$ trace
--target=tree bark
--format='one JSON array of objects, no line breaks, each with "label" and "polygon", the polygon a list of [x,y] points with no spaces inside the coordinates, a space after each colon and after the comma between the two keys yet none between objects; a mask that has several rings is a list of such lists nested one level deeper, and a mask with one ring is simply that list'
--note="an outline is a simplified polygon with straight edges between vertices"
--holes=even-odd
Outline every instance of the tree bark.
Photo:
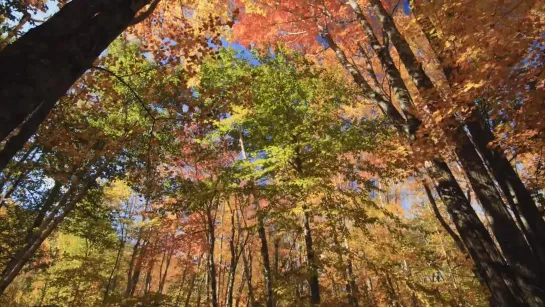
[{"label": "tree bark", "polygon": [[242,254],[244,266],[245,273],[247,277],[246,282],[247,280],[248,288],[248,299],[250,303],[251,306],[253,307],[257,306],[254,293],[253,291],[252,280],[252,259],[250,251],[247,258],[245,251],[243,251]]},{"label": "tree bark", "polygon": [[423,186],[430,203],[432,209],[436,218],[447,233],[453,240],[455,244],[459,251],[468,256],[467,250],[459,236],[454,231],[443,217],[438,207],[434,197],[429,186],[423,181]]},{"label": "tree bark", "polygon": [[[485,123],[483,118],[475,109],[466,120],[467,128],[475,144],[487,165],[492,172],[494,177],[507,199],[513,211],[520,216],[522,221],[521,226],[532,249],[542,263],[545,264],[545,222],[541,216],[534,200],[532,196],[509,161],[505,156],[501,148],[488,146],[495,138],[493,133]],[[413,11],[416,16],[416,20],[422,29],[437,57],[442,67],[443,72],[450,86],[454,86],[454,77],[459,68],[448,53],[443,49],[443,45],[438,37],[433,34],[436,30],[432,22],[425,16],[420,15],[417,6],[413,6]]]},{"label": "tree bark", "polygon": [[184,305],[185,307],[189,307],[190,300],[194,285],[197,275],[197,273],[194,273],[189,287],[188,294],[185,301]]},{"label": "tree bark", "polygon": [[[505,256],[515,273],[515,277],[518,284],[527,298],[529,304],[545,305],[545,293],[538,289],[545,289],[545,283],[543,279],[544,271],[539,262],[533,257],[527,257],[531,252],[530,248],[504,204],[502,199],[494,184],[484,164],[464,129],[453,114],[448,116],[444,122],[447,128],[444,132],[448,135],[454,131],[454,137],[455,151],[483,208],[492,219],[492,228],[495,236]],[[417,88],[424,97],[431,112],[439,111],[436,105],[442,99],[411,49],[408,43],[399,32],[392,18],[384,8],[380,0],[369,0],[383,26],[386,36],[391,40]]]},{"label": "tree bark", "polygon": [[316,263],[315,255],[314,251],[311,230],[310,225],[311,213],[304,209],[305,211],[303,215],[304,233],[306,253],[307,258],[308,280],[311,294],[310,301],[312,305],[318,305],[320,302],[319,281],[318,278],[318,267]]},{"label": "tree bark", "polygon": [[124,251],[125,243],[125,233],[124,235],[125,230],[126,229],[122,228],[121,233],[121,237],[119,246],[115,261],[114,266],[111,271],[109,276],[107,285],[104,293],[103,304],[105,304],[107,300],[111,290],[112,282],[121,262],[121,259]]},{"label": "tree bark", "polygon": [[270,264],[270,260],[268,246],[262,213],[260,211],[257,213],[258,233],[261,245],[260,250],[263,263],[263,270],[265,287],[266,307],[273,307],[273,294],[272,273]]},{"label": "tree bark", "polygon": [[[170,265],[172,256],[173,254],[173,250],[170,250],[168,253],[164,272],[161,279],[160,280],[159,289],[158,287],[158,291],[161,295],[163,293],[165,282],[166,284],[167,275]],[[185,279],[185,270],[184,272],[184,280],[182,280],[182,283]]]},{"label": "tree bark", "polygon": [[545,265],[545,223],[538,209],[532,196],[500,148],[487,146],[495,139],[493,134],[488,127],[484,124],[483,120],[477,113],[466,120],[467,127],[472,137],[474,142],[495,178],[508,201],[511,208],[521,219],[521,227],[534,253],[540,261],[542,265]]},{"label": "tree bark", "polygon": [[138,255],[140,251],[140,246],[142,243],[143,228],[140,228],[138,234],[137,239],[134,246],[133,245],[133,249],[129,265],[127,276],[127,283],[124,295],[125,297],[129,297],[130,295],[131,290],[133,287],[133,282],[132,275],[133,277],[133,272]]},{"label": "tree bark", "polygon": [[210,209],[211,204],[209,204],[206,209],[207,228],[208,234],[207,233],[209,249],[208,254],[208,268],[209,284],[211,288],[212,302],[212,307],[218,307],[217,289],[216,278],[216,268],[214,259],[215,237],[215,222],[212,216],[211,207]]},{"label": "tree bark", "polygon": [[148,0],[74,0],[66,4],[54,15],[42,24],[32,29],[0,52],[0,71],[4,72],[0,78],[1,88],[0,97],[0,141],[5,139],[15,129],[35,110],[39,107],[48,112],[82,74],[91,67],[95,60],[108,45],[130,25],[138,11],[150,2]]},{"label": "tree bark", "polygon": [[237,250],[234,242],[235,240],[235,236],[236,232],[235,227],[235,212],[231,207],[231,235],[229,239],[229,243],[230,255],[231,256],[229,270],[227,289],[226,302],[226,307],[232,307],[233,303],[233,297],[234,285],[235,281],[236,269],[238,261]]},{"label": "tree bark", "polygon": [[428,170],[430,177],[437,183],[437,190],[451,217],[471,257],[474,261],[478,272],[482,274],[482,278],[491,291],[495,303],[501,306],[517,306],[524,305],[521,292],[509,267],[505,265],[503,258],[494,243],[487,230],[480,220],[468,201],[445,162],[438,160],[434,160],[432,165]]},{"label": "tree bark", "polygon": [[39,125],[46,119],[51,109],[47,109],[41,104],[20,127],[19,131],[15,134],[11,135],[0,152],[0,172],[4,170],[13,157],[17,154],[18,151],[22,149],[27,141],[35,134],[38,129]]},{"label": "tree bark", "polygon": [[3,173],[4,177],[0,183],[0,191],[2,191],[6,183],[8,183],[16,170],[28,160],[32,160],[36,154],[38,150],[37,151],[37,147],[34,143],[11,168],[9,168],[7,172],[3,170],[1,172]]},{"label": "tree bark", "polygon": [[[520,289],[513,280],[513,276],[505,266],[504,262],[491,237],[471,206],[446,163],[437,157],[432,162],[429,172],[433,180],[437,182],[437,190],[454,222],[462,239],[484,280],[491,291],[495,301],[506,306],[517,305],[522,302]],[[322,36],[335,53],[339,61],[352,76],[355,82],[363,91],[368,99],[376,103],[379,108],[388,116],[400,133],[410,140],[414,140],[416,136],[409,133],[414,130],[405,120],[389,100],[378,93],[374,92],[357,69],[349,63],[344,52],[340,49],[327,30],[322,29]]]}]

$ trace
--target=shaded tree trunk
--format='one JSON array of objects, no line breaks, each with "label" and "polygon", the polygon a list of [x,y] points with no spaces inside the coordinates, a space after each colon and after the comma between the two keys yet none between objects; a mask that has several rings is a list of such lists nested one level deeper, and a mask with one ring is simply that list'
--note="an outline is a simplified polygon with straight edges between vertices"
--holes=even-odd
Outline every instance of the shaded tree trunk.
[{"label": "shaded tree trunk", "polygon": [[10,161],[16,154],[20,150],[24,147],[25,143],[35,134],[39,127],[39,126],[47,117],[52,108],[47,108],[42,105],[41,104],[20,127],[17,133],[9,137],[9,138],[0,152],[0,171],[4,170]]},{"label": "shaded tree trunk", "polygon": [[[165,286],[168,271],[170,266],[171,260],[173,253],[173,249],[167,253],[167,257],[166,261],[165,268],[164,272],[160,280],[160,282],[158,290],[159,293],[162,294],[164,289],[164,284]],[[184,270],[182,282],[182,285],[185,280],[185,268]]]},{"label": "shaded tree trunk", "polygon": [[258,229],[258,233],[260,240],[261,245],[260,250],[263,263],[263,270],[265,287],[266,307],[273,307],[273,294],[272,273],[270,263],[268,246],[262,213],[258,211],[257,217]]},{"label": "shaded tree trunk", "polygon": [[234,242],[236,233],[235,228],[235,211],[231,208],[231,235],[229,241],[230,257],[231,255],[229,270],[227,289],[226,302],[226,307],[232,307],[233,303],[233,297],[234,285],[235,281],[236,269],[238,261],[237,250]]},{"label": "shaded tree trunk", "polygon": [[307,258],[308,279],[311,295],[311,304],[316,305],[320,303],[319,283],[318,276],[318,268],[316,262],[312,239],[310,224],[311,215],[306,209],[303,215],[304,233],[306,253]]},{"label": "shaded tree trunk", "polygon": [[432,209],[436,218],[447,233],[454,241],[456,246],[460,252],[467,255],[467,250],[459,236],[454,231],[443,217],[440,211],[434,198],[430,188],[427,183],[422,182],[423,186],[430,203]]},{"label": "shaded tree trunk", "polygon": [[454,178],[446,163],[435,159],[432,166],[428,169],[430,176],[437,183],[437,190],[451,217],[469,254],[475,263],[477,270],[491,291],[495,303],[504,306],[518,306],[523,304],[521,291],[516,284],[513,274],[505,264],[503,258],[495,245],[486,228],[479,219],[474,210]]},{"label": "shaded tree trunk", "polygon": [[123,227],[121,231],[121,237],[119,246],[114,265],[111,272],[110,273],[104,294],[103,303],[107,303],[106,302],[109,296],[111,289],[113,280],[120,265],[122,256],[124,251],[125,243],[125,228]]},{"label": "shaded tree trunk", "polygon": [[197,275],[197,273],[194,273],[192,278],[190,284],[188,291],[188,292],[184,305],[185,307],[189,307],[190,305],[189,306],[191,296]]},{"label": "shaded tree trunk", "polygon": [[142,243],[143,230],[144,229],[140,228],[138,234],[136,242],[134,246],[129,264],[129,266],[127,276],[127,283],[124,295],[126,296],[124,297],[129,297],[133,287],[133,272],[138,255],[140,251],[140,246]]},{"label": "shaded tree trunk", "polygon": [[[513,280],[513,276],[505,266],[503,259],[490,236],[468,201],[446,163],[437,157],[432,161],[429,172],[433,180],[437,182],[437,189],[462,239],[484,280],[490,289],[496,303],[508,306],[522,304],[520,289]],[[326,29],[322,29],[322,36],[335,53],[340,63],[352,76],[355,82],[362,90],[368,99],[374,102],[393,123],[400,133],[411,140],[415,140],[415,135],[411,135],[410,131],[416,131],[405,120],[392,103],[383,95],[374,91],[369,85],[358,70],[347,60],[346,56]]]},{"label": "shaded tree trunk", "polygon": [[244,266],[245,273],[247,277],[246,279],[248,287],[248,300],[251,306],[253,307],[257,306],[254,293],[253,291],[252,280],[252,259],[250,251],[247,258],[245,251],[243,251],[242,254]]},{"label": "shaded tree trunk", "polygon": [[8,183],[13,175],[20,167],[22,165],[28,160],[32,160],[36,154],[38,150],[37,151],[37,147],[34,143],[11,168],[10,167],[6,173],[4,170],[0,171],[4,174],[4,177],[0,183],[0,192],[4,187],[7,182]]},{"label": "shaded tree trunk", "polygon": [[81,75],[90,68],[95,60],[108,45],[130,25],[138,11],[150,2],[147,0],[138,1],[134,0],[74,0],[66,4],[54,15],[42,24],[32,29],[0,52],[0,70],[4,72],[0,78],[0,82],[3,86],[0,92],[0,123],[0,140],[4,140],[11,132],[24,122],[27,117],[39,107],[47,113]]},{"label": "shaded tree trunk", "polygon": [[208,268],[209,284],[211,289],[212,307],[218,307],[217,289],[216,278],[216,267],[214,259],[215,239],[215,222],[213,218],[210,206],[209,204],[206,209],[207,228],[208,246],[209,249],[208,254]]}]

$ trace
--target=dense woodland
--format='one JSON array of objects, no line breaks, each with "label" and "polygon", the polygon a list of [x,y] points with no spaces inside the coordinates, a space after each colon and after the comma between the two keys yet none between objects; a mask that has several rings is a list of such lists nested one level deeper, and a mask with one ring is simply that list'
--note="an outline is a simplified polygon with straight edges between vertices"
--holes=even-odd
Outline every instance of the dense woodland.
[{"label": "dense woodland", "polygon": [[0,0],[0,306],[354,306],[545,306],[545,3],[537,0],[69,0]]}]

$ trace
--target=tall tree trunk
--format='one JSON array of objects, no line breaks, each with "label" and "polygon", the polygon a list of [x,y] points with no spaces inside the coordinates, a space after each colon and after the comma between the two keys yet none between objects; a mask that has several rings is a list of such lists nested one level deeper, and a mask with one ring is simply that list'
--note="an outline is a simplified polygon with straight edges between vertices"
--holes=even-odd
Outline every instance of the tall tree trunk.
[{"label": "tall tree trunk", "polygon": [[251,253],[252,252],[248,251],[248,256],[247,258],[246,253],[244,250],[242,253],[245,273],[247,277],[246,282],[247,280],[248,288],[248,302],[249,300],[251,306],[253,307],[257,306],[253,290],[252,281],[252,260]]},{"label": "tall tree trunk", "polygon": [[305,211],[303,215],[304,232],[306,253],[307,259],[308,280],[311,294],[310,300],[312,305],[317,305],[320,303],[320,299],[318,273],[318,267],[316,263],[311,231],[310,224],[311,214],[304,208]]},{"label": "tall tree trunk", "polygon": [[[485,123],[483,118],[475,109],[466,120],[468,130],[476,146],[481,153],[487,165],[493,173],[495,179],[504,193],[513,211],[521,217],[522,223],[522,228],[534,252],[539,258],[542,263],[545,263],[545,222],[541,216],[534,200],[532,196],[513,167],[500,148],[495,146],[491,147],[487,145],[495,139],[494,135],[490,129]],[[442,66],[443,72],[448,82],[451,87],[455,86],[454,81],[455,74],[458,70],[457,65],[452,57],[443,49],[443,45],[438,37],[433,34],[436,30],[432,22],[425,16],[420,15],[417,7],[413,5],[413,11],[416,16],[416,20],[422,29],[437,57]]]},{"label": "tall tree trunk", "polygon": [[107,285],[104,293],[103,304],[105,304],[109,296],[112,287],[112,283],[115,276],[120,265],[122,256],[124,251],[125,243],[125,229],[126,228],[122,227],[121,232],[121,236],[118,250],[115,261],[114,266],[111,271],[109,276]]},{"label": "tall tree trunk", "polygon": [[246,271],[244,269],[240,284],[239,285],[235,301],[235,307],[239,307],[240,303],[240,302],[246,281],[247,277],[246,275]]},{"label": "tall tree trunk", "polygon": [[[181,301],[182,297],[182,292],[183,288],[184,288],[188,270],[188,265],[185,265],[183,270],[181,279],[179,287],[177,293],[174,306],[180,306]],[[162,294],[161,290],[160,292],[159,290],[158,293]]]},{"label": "tall tree trunk", "polygon": [[430,177],[437,183],[437,190],[451,217],[468,251],[484,281],[491,291],[495,303],[501,306],[518,306],[523,305],[522,294],[511,271],[505,264],[503,258],[496,247],[486,228],[479,219],[474,210],[461,189],[455,180],[453,175],[445,162],[437,160],[433,160],[433,164],[428,170]]},{"label": "tall tree trunk", "polygon": [[139,228],[137,239],[134,246],[129,264],[127,276],[127,283],[124,295],[125,297],[129,297],[130,295],[131,290],[133,287],[133,272],[138,255],[140,251],[140,245],[142,244],[143,228]]},{"label": "tall tree trunk", "polygon": [[[269,253],[267,240],[265,228],[264,223],[264,218],[263,213],[257,200],[257,195],[254,183],[252,183],[252,196],[255,203],[258,231],[259,238],[261,243],[260,250],[263,263],[263,270],[265,286],[266,307],[273,307],[274,302],[273,293],[273,286],[272,273],[270,263]],[[247,161],[247,157],[242,136],[242,132],[239,138],[239,142],[243,159]],[[251,275],[247,275],[249,276],[249,288],[251,288]],[[253,301],[252,304],[253,307]]]},{"label": "tall tree trunk", "polygon": [[138,11],[150,2],[148,0],[74,0],[66,4],[54,15],[42,24],[32,29],[0,52],[0,71],[4,72],[0,78],[1,88],[0,97],[0,140],[3,140],[33,112],[39,107],[48,112],[60,98],[83,73],[90,68],[95,60],[108,45],[130,25]]},{"label": "tall tree trunk", "polygon": [[510,213],[502,200],[500,195],[483,162],[476,151],[474,146],[469,140],[462,126],[455,132],[461,139],[455,149],[474,191],[484,210],[489,217],[491,222],[491,228],[509,265],[512,266],[518,284],[527,298],[529,304],[533,301],[540,306],[545,304],[545,293],[539,289],[545,289],[545,272],[539,261],[535,258],[523,234],[517,226]]},{"label": "tall tree trunk", "polygon": [[278,276],[279,272],[279,256],[280,238],[278,237],[276,237],[274,241],[274,255],[273,264],[274,272],[273,276]]},{"label": "tall tree trunk", "polygon": [[[518,305],[521,301],[520,290],[513,280],[513,276],[505,266],[502,257],[497,250],[491,237],[471,206],[446,163],[440,159],[434,159],[429,170],[430,175],[437,183],[437,190],[454,222],[461,237],[471,256],[478,268],[478,272],[483,273],[483,279],[491,290],[495,300],[498,304],[511,305]],[[335,53],[339,61],[352,76],[355,82],[362,90],[368,99],[375,102],[385,115],[389,117],[399,132],[410,140],[414,140],[415,136],[411,135],[410,131],[415,131],[385,96],[374,91],[365,80],[356,67],[352,65],[326,29],[322,29],[322,36]]]},{"label": "tall tree trunk", "polygon": [[349,294],[349,300],[351,305],[355,307],[359,307],[358,296],[358,289],[356,281],[353,270],[352,256],[348,240],[348,239],[345,235],[344,242],[344,246],[347,253],[346,273],[347,279],[346,287]]},{"label": "tall tree trunk", "polygon": [[144,289],[145,296],[148,296],[151,291],[152,278],[152,274],[155,262],[152,260],[148,267],[146,274],[145,281],[145,285]]},{"label": "tall tree trunk", "polygon": [[472,137],[475,144],[481,153],[484,159],[506,197],[512,210],[519,215],[522,221],[521,226],[534,252],[544,266],[545,264],[545,223],[539,211],[531,194],[526,187],[509,161],[499,147],[491,147],[487,145],[496,139],[493,134],[483,120],[477,113],[466,120],[468,130]]},{"label": "tall tree trunk", "polygon": [[4,177],[0,183],[0,191],[2,191],[6,183],[8,183],[15,172],[28,160],[32,160],[36,154],[38,150],[37,144],[33,144],[12,167],[9,168],[7,172],[3,170],[1,171],[4,175]]},{"label": "tall tree trunk", "polygon": [[[455,151],[483,208],[492,219],[492,228],[497,240],[500,245],[505,256],[515,273],[515,277],[518,284],[527,298],[529,303],[545,304],[545,294],[537,289],[545,288],[545,283],[543,279],[544,271],[539,262],[533,257],[527,257],[532,252],[504,204],[501,197],[488,173],[488,171],[464,129],[453,114],[446,117],[445,123],[448,128],[445,132],[448,136],[450,130],[454,130],[454,137]],[[380,0],[369,0],[383,26],[385,35],[391,40],[399,54],[400,58],[418,89],[426,101],[430,112],[440,111],[436,105],[442,98],[410,48],[408,43],[399,32],[392,18],[384,8]]]},{"label": "tall tree trunk", "polygon": [[262,212],[258,211],[257,216],[258,229],[258,233],[260,240],[261,245],[260,250],[263,263],[263,270],[265,287],[266,307],[273,307],[273,294],[272,273],[270,263],[268,246],[265,228],[263,218]]},{"label": "tall tree trunk", "polygon": [[429,201],[432,209],[436,218],[447,233],[453,240],[455,244],[459,251],[468,256],[467,250],[459,236],[454,231],[443,217],[440,211],[433,195],[430,188],[427,183],[424,182],[422,183]]},{"label": "tall tree trunk", "polygon": [[[165,282],[166,284],[167,275],[170,265],[172,256],[173,254],[173,249],[172,249],[168,252],[164,272],[161,279],[160,280],[159,289],[158,287],[158,291],[161,295],[163,293]],[[185,269],[184,271],[182,283],[185,281]]]},{"label": "tall tree trunk", "polygon": [[[205,254],[201,254],[198,259],[197,268],[193,274],[191,282],[188,290],[188,294],[185,300],[184,306],[187,307],[189,307],[189,304],[195,282],[196,278],[197,279],[199,271],[201,266],[201,262],[204,255]],[[199,294],[200,292],[200,287],[198,286],[199,288]],[[198,285],[201,283],[199,281]],[[200,298],[200,293],[199,295],[199,300]],[[178,306],[178,305],[179,304],[175,305]]]},{"label": "tall tree trunk", "polygon": [[208,234],[207,233],[209,249],[208,254],[208,268],[209,284],[211,289],[212,307],[218,307],[217,289],[216,278],[216,267],[214,259],[215,235],[215,222],[212,215],[211,208],[210,209],[211,204],[209,204],[206,209],[207,228]]},{"label": "tall tree trunk", "polygon": [[[147,247],[149,243],[146,239],[144,241],[141,248],[140,249],[134,268],[133,274],[131,278],[131,286],[128,293],[128,297],[133,297],[138,285],[138,283],[140,280],[140,275],[142,271],[142,268],[144,260],[146,253]],[[145,282],[145,291],[147,290],[146,288],[147,284]],[[147,282],[147,280],[144,281]]]},{"label": "tall tree trunk", "polygon": [[189,306],[191,296],[197,275],[197,272],[195,272],[192,277],[188,291],[188,292],[184,305],[185,307],[189,307],[190,305]]},{"label": "tall tree trunk", "polygon": [[233,297],[234,285],[235,281],[236,269],[238,261],[237,250],[234,242],[235,240],[235,236],[236,232],[235,227],[235,212],[231,207],[231,235],[229,239],[230,258],[230,262],[228,280],[226,300],[226,307],[232,307],[233,303]]}]

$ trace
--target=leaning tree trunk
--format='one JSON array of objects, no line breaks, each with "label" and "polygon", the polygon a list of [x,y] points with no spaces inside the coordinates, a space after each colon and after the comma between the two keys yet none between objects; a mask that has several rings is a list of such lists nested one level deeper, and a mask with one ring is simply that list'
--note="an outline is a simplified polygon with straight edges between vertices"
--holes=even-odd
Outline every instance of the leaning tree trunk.
[{"label": "leaning tree trunk", "polygon": [[434,198],[430,188],[427,183],[423,182],[424,189],[429,200],[430,204],[435,216],[443,228],[447,233],[453,240],[455,244],[458,249],[462,254],[467,255],[467,250],[459,236],[455,232],[444,218],[441,213]]},{"label": "leaning tree trunk", "polygon": [[[447,116],[445,121],[446,127],[445,134],[454,134],[452,139],[455,146],[455,151],[483,208],[492,219],[492,230],[508,262],[512,267],[516,281],[526,297],[525,300],[530,304],[545,305],[545,293],[541,291],[545,286],[541,264],[532,255],[530,247],[525,240],[523,233],[518,229],[516,224],[506,207],[489,174],[484,163],[478,154],[473,144],[463,128],[459,123],[454,114]],[[430,112],[440,111],[436,105],[442,98],[411,49],[408,43],[399,32],[392,18],[382,5],[381,0],[370,0],[371,5],[381,22],[384,29],[385,36],[390,39],[398,52],[400,58],[420,93],[426,101]]]},{"label": "leaning tree trunk", "polygon": [[[32,257],[41,245],[58,226],[70,212],[74,210],[76,206],[87,194],[87,192],[95,180],[103,171],[105,164],[97,170],[95,174],[83,179],[82,185],[79,190],[75,187],[76,183],[71,183],[73,184],[61,198],[56,205],[47,216],[43,217],[39,226],[32,229],[25,239],[25,246],[16,253],[3,269],[0,280],[0,294],[2,294]],[[50,195],[45,203],[51,202],[55,195]]]},{"label": "leaning tree trunk", "polygon": [[215,222],[212,215],[211,208],[210,209],[211,204],[209,204],[206,209],[207,228],[208,248],[208,270],[209,284],[211,288],[212,302],[212,307],[218,307],[217,289],[216,276],[216,267],[214,258],[215,240],[215,231],[214,227]]},{"label": "leaning tree trunk", "polygon": [[38,129],[39,125],[44,121],[51,110],[41,105],[21,126],[18,132],[14,135],[9,138],[0,152],[0,172],[4,170],[10,161],[16,154],[34,134]]},{"label": "leaning tree trunk", "polygon": [[0,91],[0,141],[5,140],[7,136],[26,120],[39,107],[41,112],[47,113],[85,71],[91,68],[94,61],[108,45],[130,25],[138,11],[150,2],[149,0],[73,0],[65,5],[54,15],[41,25],[32,29],[0,52],[0,83],[3,87]]},{"label": "leaning tree trunk", "polygon": [[[430,176],[437,184],[438,192],[454,222],[457,229],[480,273],[483,274],[482,278],[494,297],[495,302],[506,306],[517,305],[522,301],[520,291],[508,269],[505,265],[502,256],[496,248],[492,239],[468,201],[446,163],[440,159],[434,159],[429,170]],[[322,36],[335,53],[339,61],[352,76],[356,84],[362,89],[363,93],[369,100],[374,102],[392,122],[399,132],[410,140],[414,140],[415,136],[409,133],[414,130],[397,110],[390,100],[372,89],[356,67],[349,62],[345,54],[340,48],[327,30],[322,29]]]},{"label": "leaning tree trunk", "polygon": [[[475,109],[466,120],[467,127],[472,139],[501,189],[504,193],[513,211],[520,216],[522,221],[521,226],[528,241],[532,249],[541,262],[545,265],[545,222],[542,217],[531,194],[528,190],[515,170],[500,148],[495,146],[487,146],[495,139],[494,135],[480,114]],[[416,21],[420,26],[435,53],[437,58],[441,64],[443,72],[448,82],[451,87],[455,86],[454,80],[455,74],[459,69],[452,56],[445,51],[443,47],[444,45],[437,36],[433,34],[437,31],[429,18],[420,15],[417,7],[413,5],[413,11],[416,16]]]}]

